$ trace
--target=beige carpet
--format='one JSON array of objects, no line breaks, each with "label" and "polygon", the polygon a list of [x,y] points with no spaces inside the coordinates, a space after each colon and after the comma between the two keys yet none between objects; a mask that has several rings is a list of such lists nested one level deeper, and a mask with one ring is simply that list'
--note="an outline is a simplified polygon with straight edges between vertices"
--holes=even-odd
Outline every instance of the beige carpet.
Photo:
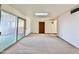
[{"label": "beige carpet", "polygon": [[76,48],[70,45],[64,41],[56,37],[55,35],[51,34],[31,34],[29,35],[23,39],[18,42],[14,45],[3,52],[3,54],[72,54],[79,53],[79,50]]}]

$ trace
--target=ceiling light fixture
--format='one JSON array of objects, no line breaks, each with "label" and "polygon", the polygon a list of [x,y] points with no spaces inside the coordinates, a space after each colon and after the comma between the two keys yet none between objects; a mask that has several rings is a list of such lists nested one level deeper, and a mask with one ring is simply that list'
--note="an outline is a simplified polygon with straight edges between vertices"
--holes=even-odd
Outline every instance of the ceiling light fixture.
[{"label": "ceiling light fixture", "polygon": [[35,13],[35,16],[44,16],[44,17],[48,16],[48,13],[46,12],[39,12]]}]

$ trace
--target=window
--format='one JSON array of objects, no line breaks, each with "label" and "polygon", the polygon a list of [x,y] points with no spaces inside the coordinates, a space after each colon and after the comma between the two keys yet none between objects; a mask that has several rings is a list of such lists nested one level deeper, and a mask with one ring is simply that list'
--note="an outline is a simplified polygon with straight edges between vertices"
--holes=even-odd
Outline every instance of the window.
[{"label": "window", "polygon": [[11,45],[16,42],[16,36],[17,22],[17,17],[13,15],[3,11],[1,11],[1,17],[0,30],[1,33],[0,38],[0,52]]},{"label": "window", "polygon": [[25,36],[25,20],[22,18],[16,16],[7,12],[3,11],[1,11],[1,15],[0,28],[0,52],[1,52],[8,47],[13,44],[18,40],[19,40]]},{"label": "window", "polygon": [[21,18],[18,18],[18,40],[22,38],[23,38],[25,33],[24,34],[25,30],[25,25],[24,27],[25,23],[25,20]]}]

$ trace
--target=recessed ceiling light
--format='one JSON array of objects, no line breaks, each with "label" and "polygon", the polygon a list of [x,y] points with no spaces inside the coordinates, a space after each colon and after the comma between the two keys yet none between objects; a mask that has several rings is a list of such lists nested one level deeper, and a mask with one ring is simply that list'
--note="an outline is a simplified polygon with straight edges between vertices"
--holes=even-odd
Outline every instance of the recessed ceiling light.
[{"label": "recessed ceiling light", "polygon": [[48,16],[48,13],[46,12],[39,12],[35,13],[35,16]]}]

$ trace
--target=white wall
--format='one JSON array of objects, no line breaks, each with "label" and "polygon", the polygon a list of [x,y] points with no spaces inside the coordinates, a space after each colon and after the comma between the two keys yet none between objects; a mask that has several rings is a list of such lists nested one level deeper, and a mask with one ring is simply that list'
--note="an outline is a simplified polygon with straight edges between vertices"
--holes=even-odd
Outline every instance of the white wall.
[{"label": "white wall", "polygon": [[37,20],[33,20],[32,18],[32,30],[31,28],[32,33],[38,33],[38,28],[39,30],[38,25],[38,21]]},{"label": "white wall", "polygon": [[55,23],[53,24],[52,25],[52,21],[45,21],[45,33],[57,33],[57,20],[53,21]]},{"label": "white wall", "polygon": [[45,17],[45,19],[43,18],[39,18],[37,19],[32,19],[32,33],[39,33],[39,22],[45,22],[45,33],[57,33],[57,21],[55,19],[54,24],[50,23],[53,22],[48,19],[47,21]]},{"label": "white wall", "polygon": [[31,19],[27,17],[26,20],[26,35],[30,34],[31,32]]},{"label": "white wall", "polygon": [[58,22],[58,36],[59,36],[65,40],[78,48],[79,48],[79,11],[73,14],[70,14],[70,12],[68,12],[63,15],[59,17]]}]

